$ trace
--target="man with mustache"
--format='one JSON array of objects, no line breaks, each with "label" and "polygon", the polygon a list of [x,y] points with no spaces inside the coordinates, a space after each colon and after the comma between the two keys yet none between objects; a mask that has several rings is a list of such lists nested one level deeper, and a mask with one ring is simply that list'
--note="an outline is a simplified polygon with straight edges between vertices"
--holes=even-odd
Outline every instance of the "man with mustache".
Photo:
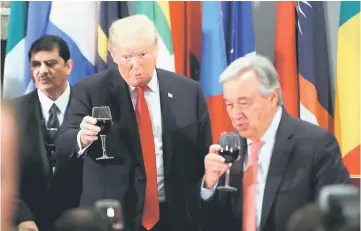
[{"label": "man with mustache", "polygon": [[17,111],[17,121],[20,128],[19,163],[19,174],[20,178],[19,193],[20,198],[14,224],[19,225],[19,230],[38,230],[51,231],[53,222],[65,210],[78,205],[81,190],[80,186],[81,172],[77,169],[83,163],[79,160],[61,165],[55,154],[55,140],[59,129],[67,113],[67,109],[70,102],[71,89],[67,79],[72,70],[73,62],[70,57],[70,52],[66,42],[57,36],[47,35],[40,38],[33,43],[28,54],[30,62],[30,67],[32,74],[32,79],[38,89],[14,100]]}]

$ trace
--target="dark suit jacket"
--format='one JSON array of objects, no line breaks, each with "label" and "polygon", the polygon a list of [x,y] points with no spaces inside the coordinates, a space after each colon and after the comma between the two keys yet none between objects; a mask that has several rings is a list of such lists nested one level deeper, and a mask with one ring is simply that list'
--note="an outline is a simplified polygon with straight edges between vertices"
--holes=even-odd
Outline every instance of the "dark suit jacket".
[{"label": "dark suit jacket", "polygon": [[51,176],[52,169],[47,159],[47,153],[44,140],[43,131],[45,124],[43,121],[40,102],[36,90],[26,95],[18,98],[14,100],[17,113],[17,120],[20,128],[19,157],[20,162],[19,171],[19,197],[17,209],[15,216],[15,224],[17,225],[22,222],[30,220],[35,221],[40,231],[44,230],[46,231],[51,230],[51,226],[60,213],[69,208],[78,206],[81,192],[81,171],[78,170],[82,165],[82,160],[77,160],[70,163],[64,163],[58,162],[55,173]]},{"label": "dark suit jacket", "polygon": [[[340,150],[335,137],[317,126],[290,116],[283,110],[281,120],[277,131],[265,188],[261,216],[260,231],[285,231],[286,225],[292,213],[300,207],[313,201],[316,199],[321,188],[326,185],[341,183],[350,183],[349,174],[342,162]],[[200,198],[200,194],[201,182],[194,188],[189,198],[188,209],[193,220],[204,230],[213,230],[236,231],[241,230],[242,224],[242,179],[243,175],[242,168],[242,162],[243,158],[233,164],[230,170],[230,184],[239,190],[231,193],[217,191],[211,199],[204,201]],[[246,140],[242,138],[243,156],[247,153],[247,147]]]},{"label": "dark suit jacket", "polygon": [[[135,114],[129,92],[129,87],[116,69],[110,69],[88,77],[74,86],[74,97],[69,109],[68,119],[58,139],[57,146],[58,154],[76,156],[78,151],[76,139],[80,124],[84,116],[91,115],[92,107],[97,106],[109,106],[112,114],[113,124],[110,132],[107,136],[107,154],[116,158],[109,160],[95,160],[102,154],[100,139],[92,144],[87,151],[87,155],[84,160],[83,177],[83,192],[81,198],[81,206],[93,206],[94,202],[100,199],[118,199],[122,204],[124,212],[126,230],[135,231],[140,228],[144,200],[146,179],[141,148]],[[204,158],[212,141],[209,115],[204,97],[197,82],[182,76],[160,69],[156,69],[159,82],[163,137],[163,151],[166,198],[173,227],[170,231],[177,230],[182,231],[195,229],[189,222],[186,211],[186,197],[201,178],[204,172]]]}]

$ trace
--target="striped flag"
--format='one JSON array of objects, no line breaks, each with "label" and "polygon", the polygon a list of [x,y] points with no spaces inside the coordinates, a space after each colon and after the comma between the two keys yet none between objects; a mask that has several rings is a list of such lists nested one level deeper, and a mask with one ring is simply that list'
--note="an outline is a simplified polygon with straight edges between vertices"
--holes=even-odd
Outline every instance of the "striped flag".
[{"label": "striped flag", "polygon": [[255,47],[253,27],[252,6],[252,2],[224,2],[203,2],[202,17],[202,55],[200,83],[206,97],[208,108],[210,113],[213,139],[216,143],[223,131],[229,131],[234,129],[227,113],[223,98],[222,86],[219,82],[219,77],[227,66],[236,59],[243,56],[255,54]]},{"label": "striped flag", "polygon": [[232,63],[236,59],[248,55],[255,55],[255,44],[253,27],[252,2],[228,1],[222,1],[223,28],[224,27],[226,49],[227,59],[228,64]]},{"label": "striped flag", "polygon": [[315,2],[299,1],[297,2],[279,2],[277,10],[277,24],[275,52],[275,66],[280,75],[281,86],[286,110],[292,115],[320,126],[333,134],[333,117],[330,67],[329,67],[326,35],[323,2]]},{"label": "striped flag", "polygon": [[[341,5],[338,35],[337,64],[335,107],[335,135],[340,145],[344,162],[350,172],[351,176],[359,178],[360,176],[360,90],[360,6],[360,2],[343,2],[342,0]],[[357,179],[358,185],[360,184],[359,179]]]},{"label": "striped flag", "polygon": [[156,27],[159,34],[159,47],[157,61],[157,67],[171,71],[175,71],[175,65],[173,47],[171,29],[170,15],[169,2],[167,1],[136,1],[136,6],[135,14],[144,14],[152,20]]},{"label": "striped flag", "polygon": [[331,85],[331,78],[327,46],[327,42],[323,4],[325,3],[318,1],[313,2],[299,1],[296,4],[298,24],[297,31],[297,60],[299,84],[300,104],[300,118],[320,126],[331,133],[333,133],[333,111]]},{"label": "striped flag", "polygon": [[227,113],[222,94],[222,87],[219,81],[219,77],[227,66],[225,45],[223,25],[221,9],[221,3],[217,1],[204,1],[202,4],[202,51],[200,75],[200,83],[206,98],[211,120],[213,142],[218,142],[220,135],[223,131],[232,130],[232,125]]},{"label": "striped flag", "polygon": [[202,24],[202,14],[201,16],[202,6],[200,1],[169,1],[172,30],[172,36],[175,59],[175,68],[176,72],[191,78],[199,82],[201,52]]},{"label": "striped flag", "polygon": [[280,77],[280,81],[285,110],[292,115],[299,118],[299,100],[298,87],[296,45],[296,25],[295,2],[291,1],[283,2],[277,2],[276,28],[275,49],[274,59],[275,67]]},{"label": "striped flag", "polygon": [[97,28],[97,48],[96,71],[98,72],[104,70],[111,67],[114,67],[115,65],[109,53],[108,48],[108,43],[109,29],[112,23],[118,19],[129,16],[127,2],[119,1],[100,1],[100,11],[99,24]]},{"label": "striped flag", "polygon": [[67,80],[73,85],[86,76],[94,73],[94,69],[96,53],[96,31],[98,15],[98,2],[91,2],[73,1],[70,8],[68,2],[60,1],[48,2],[50,1],[39,2],[31,1],[27,3],[21,2],[11,2],[10,29],[7,50],[4,72],[4,97],[18,97],[35,89],[29,66],[29,62],[27,54],[33,42],[42,36],[48,34],[57,35],[63,38],[68,44],[74,64],[72,72]]},{"label": "striped flag", "polygon": [[6,49],[6,55],[4,65],[4,75],[3,96],[7,98],[11,98],[22,95],[24,91],[23,82],[24,82],[25,70],[28,65],[25,62],[26,55],[25,43],[27,20],[27,15],[28,3],[21,1],[10,1],[10,14],[8,30],[8,37]]}]

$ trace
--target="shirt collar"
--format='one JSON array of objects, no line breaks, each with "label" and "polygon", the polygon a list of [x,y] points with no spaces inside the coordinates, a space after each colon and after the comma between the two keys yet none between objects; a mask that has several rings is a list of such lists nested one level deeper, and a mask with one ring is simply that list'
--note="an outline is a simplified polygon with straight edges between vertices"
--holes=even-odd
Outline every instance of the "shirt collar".
[{"label": "shirt collar", "polygon": [[39,90],[37,91],[39,99],[43,112],[44,113],[48,113],[54,102],[60,111],[60,113],[65,113],[69,101],[70,95],[70,87],[68,82],[67,81],[67,86],[64,92],[54,101],[48,97],[42,92]]},{"label": "shirt collar", "polygon": [[[156,93],[158,90],[158,81],[156,69],[154,69],[153,74],[151,79],[147,85],[147,86],[151,91]],[[134,87],[130,85],[129,86],[130,93],[131,92],[136,88]]]},{"label": "shirt collar", "polygon": [[[265,143],[271,141],[275,138],[277,130],[279,126],[282,114],[282,107],[278,107],[278,109],[272,120],[271,124],[270,125],[264,134],[261,138],[260,140],[264,142]],[[252,141],[248,139],[247,138],[247,143],[248,145],[252,143]]]}]

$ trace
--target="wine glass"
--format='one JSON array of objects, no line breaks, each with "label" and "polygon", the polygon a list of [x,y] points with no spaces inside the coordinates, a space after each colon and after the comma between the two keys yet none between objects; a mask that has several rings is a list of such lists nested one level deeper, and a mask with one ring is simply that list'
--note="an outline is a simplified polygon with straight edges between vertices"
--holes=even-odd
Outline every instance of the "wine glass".
[{"label": "wine glass", "polygon": [[119,231],[124,229],[124,219],[121,205],[117,200],[105,199],[104,200],[100,200],[96,201],[94,206],[96,211],[98,211],[101,215],[102,216],[110,222],[112,231]]},{"label": "wine glass", "polygon": [[[237,159],[239,155],[241,149],[240,142],[240,138],[238,134],[233,132],[223,132],[221,135],[219,144],[221,145],[221,149],[219,153],[219,154],[225,158],[225,162],[227,163],[231,163]],[[236,188],[229,185],[230,177],[230,168],[226,171],[225,186],[218,186],[217,189],[223,191],[232,192],[237,190]]]},{"label": "wine glass", "polygon": [[108,159],[113,159],[114,157],[107,156],[105,144],[106,142],[106,135],[110,130],[112,123],[112,118],[110,110],[111,109],[107,106],[102,106],[100,107],[93,107],[92,110],[92,117],[96,119],[97,121],[96,126],[100,127],[101,131],[99,132],[101,140],[102,147],[102,151],[103,153],[101,157],[96,158],[97,160]]}]

